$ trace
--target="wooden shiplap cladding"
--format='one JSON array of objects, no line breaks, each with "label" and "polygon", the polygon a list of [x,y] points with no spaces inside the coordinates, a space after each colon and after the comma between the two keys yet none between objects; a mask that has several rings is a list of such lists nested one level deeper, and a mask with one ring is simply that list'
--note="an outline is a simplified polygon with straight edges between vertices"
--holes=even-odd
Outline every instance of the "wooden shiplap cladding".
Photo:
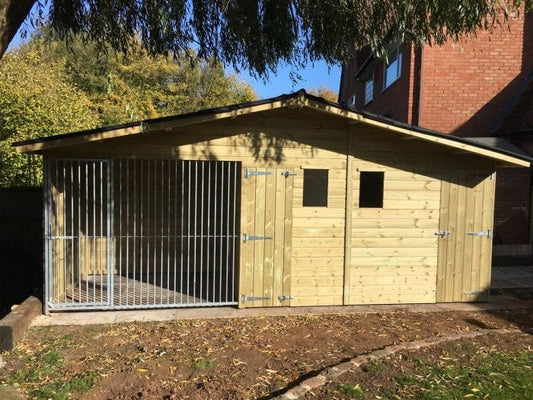
[{"label": "wooden shiplap cladding", "polygon": [[442,202],[440,213],[440,230],[443,234],[439,241],[439,258],[437,276],[437,302],[459,302],[482,301],[488,300],[490,285],[492,241],[493,209],[495,182],[493,175],[482,171],[465,173],[454,173],[450,181],[443,181],[441,190]]}]

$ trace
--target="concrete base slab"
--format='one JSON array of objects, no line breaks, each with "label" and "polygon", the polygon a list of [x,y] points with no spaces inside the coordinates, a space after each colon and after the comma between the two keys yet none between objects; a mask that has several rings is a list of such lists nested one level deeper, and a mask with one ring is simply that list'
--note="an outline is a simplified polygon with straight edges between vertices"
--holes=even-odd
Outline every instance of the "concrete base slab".
[{"label": "concrete base slab", "polygon": [[121,323],[144,321],[165,321],[185,319],[243,318],[275,316],[295,316],[337,314],[354,314],[400,312],[421,312],[468,311],[473,312],[480,311],[506,309],[533,308],[533,301],[519,301],[515,299],[503,296],[493,296],[490,303],[449,303],[427,304],[383,305],[300,307],[287,307],[239,309],[228,307],[147,310],[87,312],[65,312],[39,316],[33,320],[32,325],[37,326],[62,325],[83,325]]}]

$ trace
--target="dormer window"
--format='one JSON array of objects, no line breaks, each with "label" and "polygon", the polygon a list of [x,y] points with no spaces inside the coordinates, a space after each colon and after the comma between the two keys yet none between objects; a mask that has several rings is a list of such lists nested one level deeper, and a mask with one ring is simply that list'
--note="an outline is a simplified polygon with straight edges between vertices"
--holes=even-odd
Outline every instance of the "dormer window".
[{"label": "dormer window", "polygon": [[384,65],[384,72],[383,89],[386,89],[393,83],[401,76],[402,59],[402,55],[400,47],[398,47],[388,55],[388,63]]}]

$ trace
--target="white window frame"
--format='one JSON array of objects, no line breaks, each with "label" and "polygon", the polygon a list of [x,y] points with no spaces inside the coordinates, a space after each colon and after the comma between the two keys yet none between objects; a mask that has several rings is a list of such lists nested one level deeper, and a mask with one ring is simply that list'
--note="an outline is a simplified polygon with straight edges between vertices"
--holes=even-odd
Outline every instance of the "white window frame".
[{"label": "white window frame", "polygon": [[355,109],[357,101],[356,94],[353,94],[349,99],[347,104],[349,108],[354,109]]},{"label": "white window frame", "polygon": [[402,52],[399,46],[394,51],[390,52],[388,56],[388,62],[384,64],[383,73],[383,91],[389,87],[401,77],[402,69]]},{"label": "white window frame", "polygon": [[364,96],[364,105],[366,105],[373,100],[374,88],[374,81],[372,76],[371,78],[370,78],[364,82],[364,87],[365,91]]}]

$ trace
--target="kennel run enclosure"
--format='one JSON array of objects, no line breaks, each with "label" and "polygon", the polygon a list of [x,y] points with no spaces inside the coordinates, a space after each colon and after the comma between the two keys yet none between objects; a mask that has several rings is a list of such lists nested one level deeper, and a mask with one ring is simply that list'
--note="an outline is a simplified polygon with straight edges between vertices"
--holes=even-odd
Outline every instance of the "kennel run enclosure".
[{"label": "kennel run enclosure", "polygon": [[239,255],[240,197],[241,166],[239,162],[168,160],[108,159],[80,160],[58,159],[46,159],[45,164],[45,223],[46,303],[49,310],[109,309],[237,305],[236,285]]}]

